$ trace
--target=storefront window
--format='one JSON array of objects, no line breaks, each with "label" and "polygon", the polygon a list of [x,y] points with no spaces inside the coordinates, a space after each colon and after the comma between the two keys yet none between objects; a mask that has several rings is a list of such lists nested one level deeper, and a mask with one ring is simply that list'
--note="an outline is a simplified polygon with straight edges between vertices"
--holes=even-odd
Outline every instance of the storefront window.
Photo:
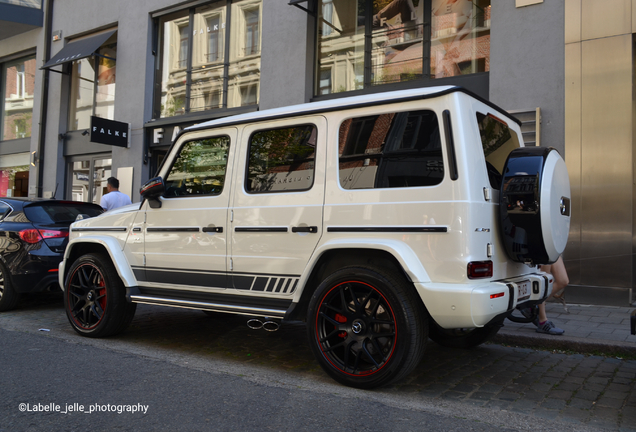
[{"label": "storefront window", "polygon": [[[261,0],[241,0],[229,5],[225,2],[217,2],[164,16],[159,19],[161,54],[157,67],[160,77],[160,84],[157,96],[158,108],[156,115],[162,118],[221,108],[239,107],[258,103],[258,85],[260,78],[260,56]],[[226,54],[226,42],[229,38],[229,52]],[[228,12],[231,12],[231,22],[227,22]]]},{"label": "storefront window", "polygon": [[489,71],[490,49],[490,17],[491,9],[490,0],[460,0],[456,1],[444,0],[433,0],[432,15],[431,58],[431,78],[440,78]]},{"label": "storefront window", "polygon": [[26,153],[4,155],[0,156],[0,197],[28,197],[29,163],[29,152]]},{"label": "storefront window", "polygon": [[90,129],[90,119],[93,115],[102,118],[114,120],[115,85],[116,79],[116,33],[98,50],[99,56],[93,56],[72,62],[69,122],[68,130]]},{"label": "storefront window", "polygon": [[455,76],[488,71],[490,47],[490,0],[319,0],[317,29],[318,57],[316,88],[315,93],[319,95],[363,89],[371,86]]},{"label": "storefront window", "polygon": [[31,136],[33,106],[33,98],[35,82],[35,75],[36,65],[35,56],[14,61],[2,64],[2,90],[4,103],[1,111],[2,123],[1,127],[2,131],[2,140],[8,140],[26,138]]},{"label": "storefront window", "polygon": [[101,157],[87,157],[86,159],[76,160],[71,162],[71,178],[72,200],[76,201],[91,202],[99,204],[102,196],[107,193],[107,179],[112,176],[112,159],[107,157]]}]

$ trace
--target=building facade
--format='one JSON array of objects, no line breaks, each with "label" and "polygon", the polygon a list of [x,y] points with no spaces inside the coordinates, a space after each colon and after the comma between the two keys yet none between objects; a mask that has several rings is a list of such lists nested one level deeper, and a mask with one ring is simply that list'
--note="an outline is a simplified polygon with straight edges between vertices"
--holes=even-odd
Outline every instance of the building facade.
[{"label": "building facade", "polygon": [[[575,68],[565,66],[578,46],[585,46],[586,38],[575,36],[571,26],[587,27],[586,13],[603,15],[592,0],[541,1],[537,0],[241,0],[201,1],[148,0],[143,2],[68,0],[0,0],[0,14],[10,20],[0,33],[0,76],[4,101],[0,147],[0,196],[39,196],[99,202],[110,176],[119,177],[122,190],[139,202],[139,187],[157,171],[173,139],[187,126],[223,116],[352,95],[432,85],[460,85],[516,113],[524,122],[526,143],[553,146],[566,156],[580,213],[574,218],[570,245],[564,254],[573,284],[586,287],[587,302],[604,302],[603,289],[610,287],[617,297],[612,302],[623,304],[631,301],[634,265],[632,252],[625,254],[626,267],[619,269],[623,279],[592,277],[582,272],[583,251],[595,245],[588,235],[586,194],[602,193],[581,186],[584,177],[576,166],[582,158],[581,125],[572,124],[570,76]],[[633,221],[631,205],[621,217],[621,229],[610,233],[628,245]],[[608,3],[622,4],[621,18],[632,20],[632,0],[612,0]],[[621,42],[631,66],[631,26]],[[633,190],[632,174],[621,177],[625,190]],[[621,149],[631,160],[631,132]],[[573,8],[580,12],[578,25],[568,15]],[[602,233],[596,228],[615,226],[608,222],[595,226],[590,236]],[[579,136],[577,145],[569,138]]]}]

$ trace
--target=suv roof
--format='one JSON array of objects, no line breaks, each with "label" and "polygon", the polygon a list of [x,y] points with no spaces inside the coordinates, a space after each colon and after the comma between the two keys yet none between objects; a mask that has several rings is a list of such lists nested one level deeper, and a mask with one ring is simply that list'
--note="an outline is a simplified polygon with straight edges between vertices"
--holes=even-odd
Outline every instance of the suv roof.
[{"label": "suv roof", "polygon": [[279,118],[287,118],[296,116],[356,108],[367,105],[378,105],[411,100],[433,98],[456,92],[465,93],[511,118],[521,126],[520,121],[499,107],[464,88],[456,86],[437,86],[355,96],[308,103],[248,113],[209,121],[186,128],[182,133],[214,127],[227,126],[253,121],[269,121]]}]

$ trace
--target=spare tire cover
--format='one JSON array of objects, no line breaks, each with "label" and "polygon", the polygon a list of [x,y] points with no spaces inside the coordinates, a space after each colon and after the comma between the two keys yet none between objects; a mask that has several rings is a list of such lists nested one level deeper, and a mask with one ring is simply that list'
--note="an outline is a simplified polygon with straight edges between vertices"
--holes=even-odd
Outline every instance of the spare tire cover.
[{"label": "spare tire cover", "polygon": [[534,147],[524,147],[513,150],[508,157],[503,173],[500,197],[500,218],[502,238],[507,254],[513,261],[535,264],[553,264],[563,252],[566,246],[570,227],[570,186],[566,165],[558,151],[552,148]]}]

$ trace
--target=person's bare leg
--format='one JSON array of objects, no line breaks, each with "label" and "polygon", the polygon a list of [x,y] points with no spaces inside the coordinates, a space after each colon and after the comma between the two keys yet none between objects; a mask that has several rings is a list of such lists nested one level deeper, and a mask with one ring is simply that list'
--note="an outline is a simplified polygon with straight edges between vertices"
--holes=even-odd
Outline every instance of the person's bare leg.
[{"label": "person's bare leg", "polygon": [[[555,263],[551,265],[542,265],[541,270],[552,275],[554,279],[551,297],[563,290],[569,283],[569,279],[562,259],[560,256]],[[545,302],[538,305],[538,332],[553,334],[562,334],[563,330],[557,328],[552,325],[552,330],[546,331],[539,331],[548,320],[545,308]]]}]

